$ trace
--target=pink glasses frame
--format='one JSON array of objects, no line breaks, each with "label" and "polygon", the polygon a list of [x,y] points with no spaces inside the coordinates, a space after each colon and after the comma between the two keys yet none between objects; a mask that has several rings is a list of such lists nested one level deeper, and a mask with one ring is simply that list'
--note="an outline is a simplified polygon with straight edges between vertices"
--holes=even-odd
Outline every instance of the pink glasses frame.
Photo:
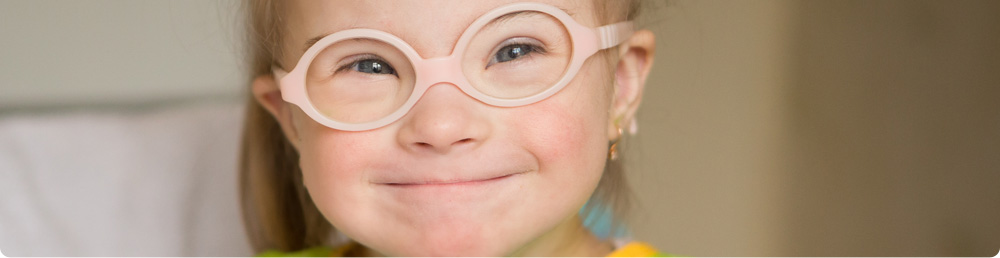
[{"label": "pink glasses frame", "polygon": [[[431,86],[441,83],[451,83],[468,95],[486,104],[502,107],[512,107],[530,104],[543,100],[558,92],[573,79],[586,59],[598,51],[618,45],[633,34],[632,23],[628,21],[592,28],[578,23],[569,15],[557,7],[538,3],[514,3],[491,10],[474,21],[462,34],[450,55],[423,59],[411,46],[401,39],[389,33],[378,30],[361,28],[344,30],[328,35],[317,42],[305,52],[292,71],[287,72],[276,66],[272,67],[272,71],[278,83],[284,100],[299,107],[311,118],[321,124],[334,129],[346,131],[363,131],[379,128],[396,121],[407,113]],[[461,65],[462,55],[472,37],[484,26],[496,18],[506,14],[522,11],[535,11],[548,14],[557,19],[566,27],[572,42],[573,55],[565,74],[555,85],[540,93],[519,99],[501,99],[484,94],[472,87],[463,73]],[[374,121],[359,124],[339,122],[325,117],[313,106],[307,95],[305,80],[308,67],[321,50],[334,43],[351,38],[367,38],[379,40],[392,45],[405,54],[413,66],[415,74],[415,84],[412,94],[400,108],[387,116]]]}]

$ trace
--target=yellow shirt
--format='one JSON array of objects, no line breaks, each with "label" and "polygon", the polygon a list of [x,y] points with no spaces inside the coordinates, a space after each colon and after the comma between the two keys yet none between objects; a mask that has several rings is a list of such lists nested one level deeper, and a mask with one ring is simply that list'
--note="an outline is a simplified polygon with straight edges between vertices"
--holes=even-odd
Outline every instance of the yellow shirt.
[{"label": "yellow shirt", "polygon": [[627,244],[607,255],[607,257],[668,257],[674,255],[669,255],[658,251],[651,246],[645,243],[641,242],[631,242]]},{"label": "yellow shirt", "polygon": [[[354,244],[348,244],[335,249],[323,246],[311,248],[293,252],[282,252],[275,250],[271,250],[260,253],[256,256],[263,257],[343,257],[350,250],[354,247]],[[606,257],[667,257],[672,255],[659,252],[654,248],[646,243],[638,242],[631,242],[615,250]]]}]

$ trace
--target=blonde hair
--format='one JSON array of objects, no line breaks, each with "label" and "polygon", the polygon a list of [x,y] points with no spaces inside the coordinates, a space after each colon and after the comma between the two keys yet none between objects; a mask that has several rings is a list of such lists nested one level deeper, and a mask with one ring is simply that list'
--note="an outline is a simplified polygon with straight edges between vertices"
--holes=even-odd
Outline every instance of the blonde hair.
[{"label": "blonde hair", "polygon": [[[335,229],[321,214],[309,196],[303,183],[298,154],[284,135],[276,119],[259,104],[253,96],[248,96],[240,155],[239,174],[239,185],[244,222],[253,248],[258,253],[266,250],[293,251],[326,244]],[[251,0],[245,2],[242,9],[246,27],[245,36],[245,48],[249,73],[248,81],[271,72],[271,66],[280,60],[284,25],[281,20],[282,8],[279,0]],[[616,160],[608,160],[600,182],[585,210],[585,215],[594,209],[609,210],[613,212],[613,230],[621,227],[628,208],[631,193],[625,181],[623,157]],[[639,1],[595,0],[595,14],[599,21],[605,24],[627,20],[635,20],[639,10]],[[605,54],[615,52],[606,50]]]}]

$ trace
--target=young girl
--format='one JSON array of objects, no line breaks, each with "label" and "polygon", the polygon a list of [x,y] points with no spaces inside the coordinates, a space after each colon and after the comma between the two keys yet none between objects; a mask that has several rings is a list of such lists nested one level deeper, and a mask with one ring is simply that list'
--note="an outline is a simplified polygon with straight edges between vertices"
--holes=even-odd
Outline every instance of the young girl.
[{"label": "young girl", "polygon": [[256,0],[247,5],[253,97],[250,101],[242,148],[241,186],[246,225],[256,251],[275,250],[267,254],[306,250],[292,255],[515,256],[557,256],[651,255],[656,252],[641,243],[620,243],[596,236],[582,224],[588,209],[619,211],[626,199],[618,143],[634,125],[634,116],[653,57],[654,37],[650,31],[632,29],[638,6],[636,1],[600,0],[550,0],[534,2],[504,0],[462,1],[282,1]]}]

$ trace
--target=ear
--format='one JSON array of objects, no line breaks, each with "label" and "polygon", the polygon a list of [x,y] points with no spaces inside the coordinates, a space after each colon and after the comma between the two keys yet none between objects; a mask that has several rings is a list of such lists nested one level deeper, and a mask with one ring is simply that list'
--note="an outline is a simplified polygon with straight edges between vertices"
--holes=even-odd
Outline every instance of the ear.
[{"label": "ear", "polygon": [[618,129],[628,132],[635,132],[635,114],[641,101],[643,90],[653,62],[655,50],[655,36],[650,30],[641,30],[636,32],[625,42],[618,47],[618,60],[615,72],[615,90],[608,130],[609,139],[614,140],[619,137]]},{"label": "ear", "polygon": [[291,105],[283,100],[280,88],[272,75],[268,74],[266,75],[261,75],[255,78],[252,83],[252,93],[259,104],[275,117],[288,141],[298,150],[298,136],[293,123]]}]

